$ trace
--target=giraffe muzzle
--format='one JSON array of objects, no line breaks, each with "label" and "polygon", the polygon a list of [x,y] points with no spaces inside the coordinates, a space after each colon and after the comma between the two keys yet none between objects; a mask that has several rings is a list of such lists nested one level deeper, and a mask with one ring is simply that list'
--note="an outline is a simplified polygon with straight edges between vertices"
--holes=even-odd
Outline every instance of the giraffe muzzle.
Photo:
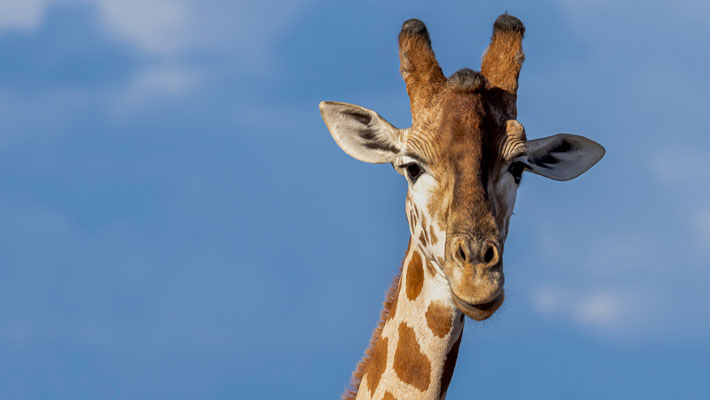
[{"label": "giraffe muzzle", "polygon": [[475,238],[468,235],[454,235],[447,244],[447,261],[444,269],[453,297],[458,308],[471,318],[478,320],[490,317],[502,304],[504,297],[503,291],[504,281],[501,246],[497,239],[483,238]]},{"label": "giraffe muzzle", "polygon": [[453,296],[454,302],[459,310],[472,319],[479,321],[485,320],[495,313],[502,304],[505,297],[504,290],[501,290],[501,293],[491,301],[481,304],[471,304],[464,301],[459,298],[454,294]]}]

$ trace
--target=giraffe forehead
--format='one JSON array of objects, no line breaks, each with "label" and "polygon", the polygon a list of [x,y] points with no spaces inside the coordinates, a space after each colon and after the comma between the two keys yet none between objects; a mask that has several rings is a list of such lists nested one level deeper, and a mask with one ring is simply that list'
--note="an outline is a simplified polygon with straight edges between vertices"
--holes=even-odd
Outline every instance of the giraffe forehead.
[{"label": "giraffe forehead", "polygon": [[483,156],[491,152],[496,152],[496,145],[500,140],[503,132],[492,119],[486,117],[485,96],[479,92],[469,92],[449,88],[439,95],[440,99],[434,103],[430,109],[422,111],[406,138],[405,145],[405,154],[421,158],[433,167],[450,168],[458,164],[479,164]]}]

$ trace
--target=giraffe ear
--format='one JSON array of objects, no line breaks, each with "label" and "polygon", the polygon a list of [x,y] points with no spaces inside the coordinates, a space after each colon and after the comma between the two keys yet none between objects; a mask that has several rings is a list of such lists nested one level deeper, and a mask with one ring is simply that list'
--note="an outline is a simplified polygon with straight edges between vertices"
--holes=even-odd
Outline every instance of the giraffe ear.
[{"label": "giraffe ear", "polygon": [[564,181],[573,179],[585,172],[598,162],[605,155],[605,149],[598,143],[582,136],[566,134],[559,134],[553,136],[527,141],[529,171],[555,180]]},{"label": "giraffe ear", "polygon": [[324,121],[336,143],[349,155],[361,161],[372,163],[392,163],[400,150],[400,146],[398,138],[400,131],[375,112],[366,108],[350,104],[338,102],[321,102],[319,106]]}]

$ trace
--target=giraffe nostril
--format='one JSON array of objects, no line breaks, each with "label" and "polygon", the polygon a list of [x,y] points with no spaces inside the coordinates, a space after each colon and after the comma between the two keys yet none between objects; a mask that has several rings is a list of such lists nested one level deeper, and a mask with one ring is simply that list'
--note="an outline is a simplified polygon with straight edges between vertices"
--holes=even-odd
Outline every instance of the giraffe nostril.
[{"label": "giraffe nostril", "polygon": [[466,253],[463,248],[463,246],[460,242],[459,244],[458,249],[458,254],[461,260],[465,262],[467,261]]},{"label": "giraffe nostril", "polygon": [[499,264],[500,258],[498,248],[496,244],[490,242],[485,245],[482,258],[484,263],[487,268],[493,267]]},{"label": "giraffe nostril", "polygon": [[494,251],[492,247],[488,247],[484,256],[484,262],[487,264],[491,262],[494,256]]}]

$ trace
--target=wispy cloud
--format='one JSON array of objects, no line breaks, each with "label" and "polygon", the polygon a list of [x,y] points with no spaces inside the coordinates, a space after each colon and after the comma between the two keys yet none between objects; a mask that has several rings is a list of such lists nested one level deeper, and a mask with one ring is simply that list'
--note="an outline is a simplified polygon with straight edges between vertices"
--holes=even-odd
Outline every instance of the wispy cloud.
[{"label": "wispy cloud", "polygon": [[145,106],[146,103],[152,103],[170,100],[185,95],[196,87],[199,77],[192,69],[179,65],[170,65],[150,66],[143,69],[133,77],[126,87],[120,90],[118,94],[112,96],[108,104],[110,111],[116,115],[124,115],[135,111]]},{"label": "wispy cloud", "polygon": [[563,320],[584,330],[588,329],[605,337],[656,340],[667,336],[680,337],[696,336],[710,331],[710,322],[707,318],[695,319],[692,324],[693,316],[704,315],[704,310],[710,299],[710,293],[701,288],[701,283],[710,279],[710,271],[706,267],[706,250],[710,245],[710,208],[694,215],[688,224],[691,229],[675,231],[669,236],[665,230],[637,232],[630,229],[614,233],[591,234],[582,247],[565,243],[563,236],[555,239],[562,243],[553,255],[542,243],[540,249],[553,264],[565,263],[565,260],[577,260],[573,271],[556,269],[554,273],[541,274],[548,283],[541,283],[530,292],[535,311],[547,318]]},{"label": "wispy cloud", "polygon": [[168,55],[184,50],[189,31],[190,14],[188,8],[189,2],[184,0],[124,0],[120,1],[106,0],[1,0],[0,5],[0,31],[33,31],[40,27],[49,7],[76,4],[83,4],[94,6],[105,30],[117,38],[133,45],[146,53]]},{"label": "wispy cloud", "polygon": [[623,337],[636,334],[643,329],[648,328],[648,324],[651,320],[645,318],[644,300],[645,296],[637,291],[627,287],[608,289],[574,290],[551,286],[545,286],[535,289],[533,300],[535,306],[540,313],[549,318],[561,318],[604,335],[616,337]]},{"label": "wispy cloud", "polygon": [[298,14],[299,10],[307,7],[310,2],[290,2],[283,0],[260,4],[244,1],[227,3],[213,0],[64,0],[1,0],[0,5],[0,32],[16,30],[31,31],[40,27],[48,7],[75,4],[83,4],[95,7],[102,26],[109,33],[116,38],[134,46],[144,53],[155,56],[176,57],[197,49],[207,49],[227,51],[234,50],[254,55],[268,51],[266,47]]},{"label": "wispy cloud", "polygon": [[191,34],[195,27],[191,26],[191,16],[190,3],[184,0],[123,0],[119,1],[107,0],[96,0],[94,2],[98,8],[101,21],[107,30],[117,38],[132,44],[145,53],[169,56],[179,54],[187,49],[193,44],[190,38],[195,36]]},{"label": "wispy cloud", "polygon": [[[309,3],[280,1],[260,4],[243,1],[228,3],[210,0],[0,0],[0,34],[21,30],[31,34],[43,25],[51,7],[64,7],[80,5],[92,7],[96,12],[85,15],[93,15],[98,21],[98,29],[111,39],[127,45],[136,52],[137,65],[127,84],[121,87],[102,90],[93,87],[75,88],[77,92],[88,91],[93,103],[106,104],[110,113],[121,114],[141,106],[144,102],[184,96],[202,85],[214,85],[222,77],[236,74],[251,75],[268,71],[276,39]],[[4,101],[9,101],[13,96],[7,96]]]},{"label": "wispy cloud", "polygon": [[16,30],[23,31],[31,31],[37,28],[41,23],[45,10],[52,0],[2,0],[0,3],[0,32],[5,31],[12,31]]}]

